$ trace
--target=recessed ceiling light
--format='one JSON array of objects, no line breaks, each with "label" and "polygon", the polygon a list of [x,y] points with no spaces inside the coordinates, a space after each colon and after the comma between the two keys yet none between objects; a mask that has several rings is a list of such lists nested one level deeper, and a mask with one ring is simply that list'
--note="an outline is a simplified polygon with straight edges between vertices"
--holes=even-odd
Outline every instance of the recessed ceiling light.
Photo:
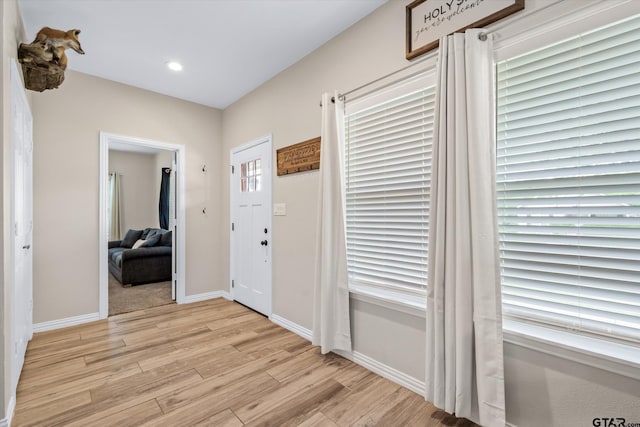
[{"label": "recessed ceiling light", "polygon": [[168,68],[174,71],[180,71],[184,68],[183,67],[180,63],[173,61],[169,61],[171,62],[167,62],[166,64]]}]

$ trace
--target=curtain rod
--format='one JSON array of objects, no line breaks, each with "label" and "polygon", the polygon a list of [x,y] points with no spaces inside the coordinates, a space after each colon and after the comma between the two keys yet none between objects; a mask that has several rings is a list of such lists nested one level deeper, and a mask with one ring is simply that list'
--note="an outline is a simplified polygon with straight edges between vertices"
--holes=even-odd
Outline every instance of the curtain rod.
[{"label": "curtain rod", "polygon": [[[348,91],[344,93],[338,94],[339,99],[343,99],[347,96],[353,93],[363,89],[369,86],[377,83],[383,80],[393,76],[415,66],[417,66],[433,58],[437,53],[436,49],[418,61],[412,63],[399,69],[382,76],[364,84]],[[331,97],[331,102],[335,102],[335,97]],[[322,102],[320,102],[320,106],[322,106]]]},{"label": "curtain rod", "polygon": [[429,60],[433,57],[437,55],[437,50],[433,49],[435,50],[426,55],[418,61],[412,63],[399,69],[389,73],[385,75],[367,83],[348,91],[343,94],[339,94],[340,97],[343,98],[351,94],[381,81],[385,79],[393,76],[415,66],[421,65],[424,61],[425,62]]},{"label": "curtain rod", "polygon": [[[338,94],[339,99],[343,99],[347,96],[351,94],[381,81],[394,75],[404,71],[412,67],[417,66],[431,59],[437,55],[437,50],[435,49],[418,61],[412,63],[408,65],[371,81],[360,86],[350,90],[342,94]],[[478,39],[482,41],[487,41],[488,35],[492,32],[486,31],[478,34]],[[335,97],[332,97],[330,102],[335,103]],[[318,104],[322,107],[322,101]]]}]

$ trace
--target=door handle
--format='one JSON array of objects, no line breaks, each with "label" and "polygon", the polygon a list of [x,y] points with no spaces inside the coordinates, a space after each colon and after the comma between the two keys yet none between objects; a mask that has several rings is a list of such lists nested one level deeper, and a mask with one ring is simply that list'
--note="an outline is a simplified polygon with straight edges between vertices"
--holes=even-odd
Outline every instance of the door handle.
[{"label": "door handle", "polygon": [[26,245],[22,247],[22,249],[26,249],[26,250],[30,249],[30,245]]},{"label": "door handle", "polygon": [[268,245],[268,241],[267,240],[263,240],[262,242],[261,240],[261,244],[262,246],[266,246]]}]

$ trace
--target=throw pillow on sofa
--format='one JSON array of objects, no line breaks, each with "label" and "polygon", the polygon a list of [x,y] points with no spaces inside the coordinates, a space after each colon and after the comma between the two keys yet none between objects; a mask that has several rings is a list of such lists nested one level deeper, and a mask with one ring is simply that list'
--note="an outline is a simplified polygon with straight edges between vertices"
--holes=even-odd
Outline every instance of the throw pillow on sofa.
[{"label": "throw pillow on sofa", "polygon": [[156,234],[149,238],[148,238],[144,241],[143,242],[140,247],[151,247],[155,246],[159,243],[161,239],[161,235]]},{"label": "throw pillow on sofa", "polygon": [[165,234],[165,230],[161,229],[151,229],[148,233],[146,239],[149,239],[157,235],[157,236],[161,236],[164,232]]},{"label": "throw pillow on sofa", "polygon": [[131,249],[136,249],[141,247],[145,244],[146,240],[140,239],[134,243],[134,244]]},{"label": "throw pillow on sofa", "polygon": [[146,240],[150,231],[155,229],[151,228],[145,228],[142,233],[140,239]]},{"label": "throw pillow on sofa", "polygon": [[168,231],[161,235],[160,239],[159,246],[167,246],[171,247],[172,245],[172,231]]},{"label": "throw pillow on sofa", "polygon": [[142,230],[131,230],[131,229],[127,231],[127,232],[121,243],[121,247],[132,248],[135,243],[140,239],[142,234]]}]

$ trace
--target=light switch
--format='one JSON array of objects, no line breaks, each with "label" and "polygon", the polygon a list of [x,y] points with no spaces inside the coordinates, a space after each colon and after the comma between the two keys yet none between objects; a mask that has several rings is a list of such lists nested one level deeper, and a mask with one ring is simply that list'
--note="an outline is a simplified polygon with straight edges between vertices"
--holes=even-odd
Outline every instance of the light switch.
[{"label": "light switch", "polygon": [[276,216],[286,216],[286,204],[284,203],[275,203],[273,206],[273,215]]}]

